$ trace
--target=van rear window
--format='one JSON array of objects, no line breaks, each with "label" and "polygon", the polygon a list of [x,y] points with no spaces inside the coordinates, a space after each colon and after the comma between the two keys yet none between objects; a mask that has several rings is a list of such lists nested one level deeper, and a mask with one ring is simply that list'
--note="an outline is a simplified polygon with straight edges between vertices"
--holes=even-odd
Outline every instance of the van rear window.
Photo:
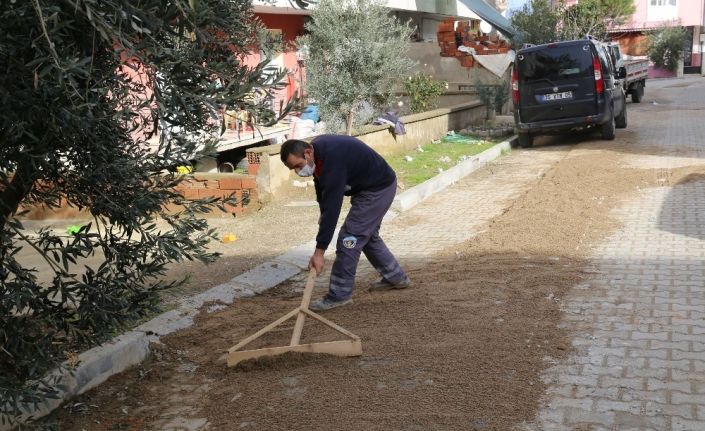
[{"label": "van rear window", "polygon": [[569,78],[584,77],[592,76],[594,73],[592,66],[592,55],[588,45],[575,45],[571,46],[547,48],[542,50],[519,54],[518,60],[520,80],[529,81],[547,79],[551,81]]}]

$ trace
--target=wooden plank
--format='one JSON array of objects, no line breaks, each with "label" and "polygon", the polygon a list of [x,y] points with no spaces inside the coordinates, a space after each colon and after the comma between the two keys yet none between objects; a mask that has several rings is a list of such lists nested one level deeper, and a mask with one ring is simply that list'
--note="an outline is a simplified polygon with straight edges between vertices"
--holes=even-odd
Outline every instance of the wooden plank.
[{"label": "wooden plank", "polygon": [[340,333],[354,340],[359,340],[360,338],[356,335],[338,325],[327,319],[321,316],[316,313],[306,309],[307,310],[302,310],[305,314],[309,316],[330,327]]},{"label": "wooden plank", "polygon": [[229,349],[229,352],[233,352],[238,350],[261,336],[282,323],[289,319],[301,311],[298,307],[280,318],[260,330],[254,334],[246,338],[236,345]]},{"label": "wooden plank", "polygon": [[[311,267],[305,287],[300,307],[300,311],[308,310],[315,282],[316,275],[316,270]],[[306,315],[303,313],[299,313],[295,324],[290,343],[291,347],[299,344],[304,325]]]},{"label": "wooden plank", "polygon": [[362,355],[362,349],[361,342],[358,338],[357,340],[347,340],[328,342],[305,344],[301,344],[294,346],[290,346],[267,348],[245,351],[230,351],[227,358],[227,365],[231,367],[236,365],[242,361],[267,356],[275,356],[290,352],[318,353],[329,354],[339,356],[358,356]]}]

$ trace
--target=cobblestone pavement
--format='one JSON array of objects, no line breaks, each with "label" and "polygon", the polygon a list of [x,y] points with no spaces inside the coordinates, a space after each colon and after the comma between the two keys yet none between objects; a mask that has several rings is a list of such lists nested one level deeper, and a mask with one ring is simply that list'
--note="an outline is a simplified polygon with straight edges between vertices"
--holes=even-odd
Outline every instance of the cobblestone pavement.
[{"label": "cobblestone pavement", "polygon": [[681,166],[705,163],[703,150],[705,95],[705,78],[661,81],[650,87],[642,105],[630,104],[630,133],[638,133],[639,143],[627,160],[630,166],[658,169],[658,177],[664,186],[654,189],[642,190],[634,199],[615,212],[625,225],[593,252],[594,279],[575,287],[563,302],[564,316],[562,325],[575,333],[572,342],[577,351],[569,360],[554,364],[544,375],[550,385],[538,424],[531,429],[550,430],[705,430],[705,241],[705,182],[700,178],[691,178],[678,184],[670,184],[669,170]]}]

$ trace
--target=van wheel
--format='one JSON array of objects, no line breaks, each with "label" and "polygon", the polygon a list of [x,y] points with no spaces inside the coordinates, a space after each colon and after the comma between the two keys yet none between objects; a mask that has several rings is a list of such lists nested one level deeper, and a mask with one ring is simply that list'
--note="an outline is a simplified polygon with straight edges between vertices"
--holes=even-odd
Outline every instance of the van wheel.
[{"label": "van wheel", "polygon": [[620,128],[620,129],[628,127],[627,126],[627,108],[626,104],[625,104],[622,111],[619,116],[615,118],[615,122],[616,128]]},{"label": "van wheel", "polygon": [[533,146],[533,136],[527,133],[519,133],[518,136],[518,142],[520,147],[523,148],[529,148]]},{"label": "van wheel", "polygon": [[602,138],[606,140],[613,140],[615,137],[615,119],[613,111],[611,111],[609,121],[602,125],[601,130]]},{"label": "van wheel", "polygon": [[644,91],[644,88],[641,83],[637,83],[631,93],[631,99],[633,103],[640,103],[642,99]]}]

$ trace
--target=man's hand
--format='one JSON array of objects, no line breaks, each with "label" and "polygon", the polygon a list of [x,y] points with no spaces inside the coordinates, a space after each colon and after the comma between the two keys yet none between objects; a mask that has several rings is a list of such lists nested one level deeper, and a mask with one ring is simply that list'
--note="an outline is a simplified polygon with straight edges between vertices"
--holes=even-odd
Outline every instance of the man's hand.
[{"label": "man's hand", "polygon": [[310,259],[308,269],[312,269],[312,268],[316,270],[316,275],[320,275],[324,268],[324,254],[325,250],[317,248],[314,253]]}]

